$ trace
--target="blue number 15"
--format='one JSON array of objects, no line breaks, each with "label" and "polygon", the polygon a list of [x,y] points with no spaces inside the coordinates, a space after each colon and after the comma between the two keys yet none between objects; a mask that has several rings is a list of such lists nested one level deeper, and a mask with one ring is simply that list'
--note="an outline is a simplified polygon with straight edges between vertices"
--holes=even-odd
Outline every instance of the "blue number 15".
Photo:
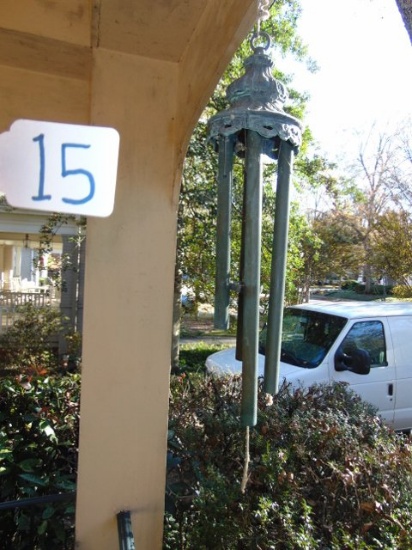
[{"label": "blue number 15", "polygon": [[[81,199],[76,199],[64,197],[62,199],[63,202],[76,205],[83,204],[91,200],[95,193],[95,181],[93,175],[88,171],[81,168],[73,169],[67,169],[67,150],[77,148],[86,149],[90,148],[90,145],[71,143],[63,143],[61,146],[61,155],[62,177],[75,176],[84,176],[88,181],[89,193]],[[48,194],[45,194],[45,162],[46,158],[44,140],[44,134],[41,134],[32,139],[34,142],[38,142],[39,146],[40,165],[38,195],[32,196],[32,201],[40,201],[51,200],[52,195]]]}]

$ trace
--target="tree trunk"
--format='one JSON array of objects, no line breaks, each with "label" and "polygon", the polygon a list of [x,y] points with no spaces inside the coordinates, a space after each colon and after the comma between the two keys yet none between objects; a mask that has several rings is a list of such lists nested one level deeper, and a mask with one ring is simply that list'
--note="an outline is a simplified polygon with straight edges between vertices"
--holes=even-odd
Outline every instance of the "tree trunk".
[{"label": "tree trunk", "polygon": [[410,38],[412,44],[412,4],[411,0],[396,0],[397,2],[398,8],[400,12],[405,26]]}]

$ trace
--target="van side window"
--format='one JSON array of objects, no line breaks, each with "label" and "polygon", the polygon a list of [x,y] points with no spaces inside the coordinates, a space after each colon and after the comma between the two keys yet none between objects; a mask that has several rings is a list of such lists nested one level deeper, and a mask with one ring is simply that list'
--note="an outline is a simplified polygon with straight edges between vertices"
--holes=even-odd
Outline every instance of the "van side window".
[{"label": "van side window", "polygon": [[352,327],[342,343],[341,347],[344,353],[350,354],[351,350],[356,349],[360,349],[365,351],[369,354],[371,362],[371,368],[378,367],[387,366],[386,348],[383,324],[379,321],[366,321],[355,323]]}]

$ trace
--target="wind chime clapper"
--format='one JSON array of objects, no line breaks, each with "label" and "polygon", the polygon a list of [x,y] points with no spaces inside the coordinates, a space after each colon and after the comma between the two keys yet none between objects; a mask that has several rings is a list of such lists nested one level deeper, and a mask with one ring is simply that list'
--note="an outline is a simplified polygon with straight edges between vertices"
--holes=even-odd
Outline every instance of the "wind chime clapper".
[{"label": "wind chime clapper", "polygon": [[[237,358],[242,360],[242,394],[241,421],[243,426],[254,426],[257,421],[257,405],[259,325],[262,205],[263,187],[262,154],[277,162],[277,180],[269,307],[268,314],[264,388],[267,393],[276,394],[279,375],[280,347],[283,310],[289,215],[289,193],[292,171],[293,159],[301,143],[302,129],[300,121],[283,110],[283,105],[288,95],[284,85],[272,76],[273,63],[268,53],[271,43],[269,35],[259,30],[253,34],[250,42],[253,54],[245,61],[244,74],[228,86],[226,94],[230,107],[214,115],[208,122],[209,137],[219,155],[218,170],[218,200],[216,262],[215,327],[226,330],[229,326],[230,292],[234,287],[238,287],[238,313]],[[244,159],[244,179],[242,236],[239,283],[230,283],[231,250],[230,239],[233,169],[234,155]]]}]

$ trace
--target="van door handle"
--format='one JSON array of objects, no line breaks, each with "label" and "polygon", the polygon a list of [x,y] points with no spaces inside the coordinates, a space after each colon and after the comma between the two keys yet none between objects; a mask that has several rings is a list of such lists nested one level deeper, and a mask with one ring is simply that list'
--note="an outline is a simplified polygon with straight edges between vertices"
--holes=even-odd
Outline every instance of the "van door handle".
[{"label": "van door handle", "polygon": [[393,383],[389,383],[391,384],[388,384],[388,394],[389,396],[393,396]]}]

